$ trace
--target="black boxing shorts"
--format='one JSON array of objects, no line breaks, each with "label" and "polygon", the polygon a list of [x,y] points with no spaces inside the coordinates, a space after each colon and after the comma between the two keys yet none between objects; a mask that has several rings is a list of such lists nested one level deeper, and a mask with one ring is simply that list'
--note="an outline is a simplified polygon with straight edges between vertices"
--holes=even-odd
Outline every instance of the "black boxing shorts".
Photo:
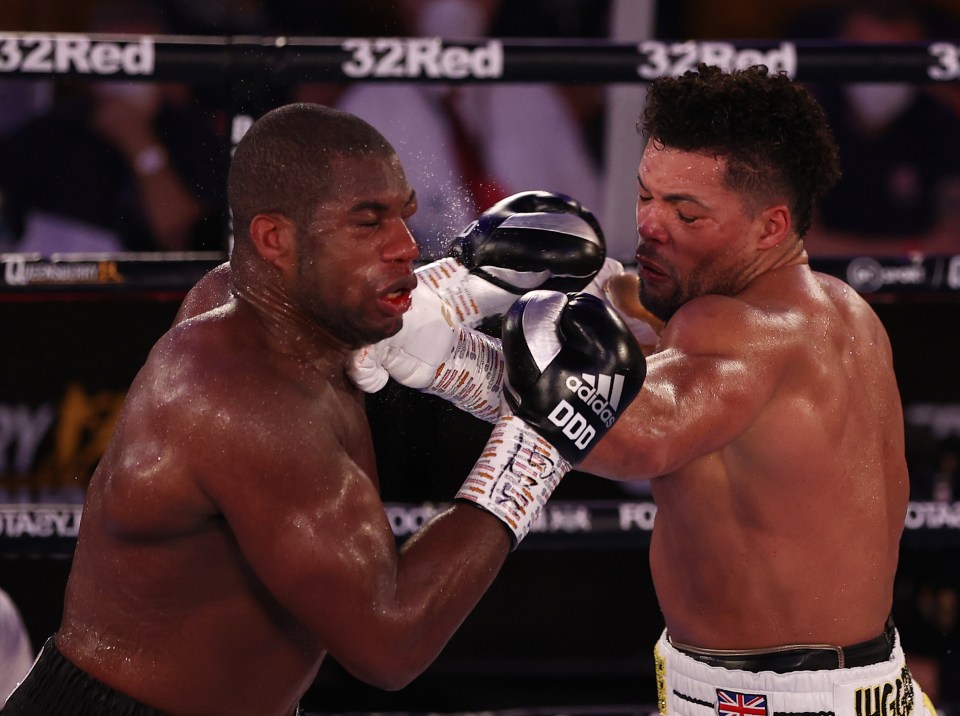
[{"label": "black boxing shorts", "polygon": [[36,662],[24,680],[10,696],[0,713],[4,716],[113,716],[164,716],[161,712],[145,705],[97,680],[68,661],[57,649],[51,636],[43,647]]}]

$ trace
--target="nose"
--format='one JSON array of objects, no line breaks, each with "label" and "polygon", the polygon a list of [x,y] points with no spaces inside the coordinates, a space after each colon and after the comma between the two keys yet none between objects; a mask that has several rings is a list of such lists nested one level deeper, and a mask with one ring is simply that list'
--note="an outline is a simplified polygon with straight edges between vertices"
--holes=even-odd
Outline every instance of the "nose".
[{"label": "nose", "polygon": [[651,240],[656,241],[665,241],[668,235],[664,227],[663,223],[659,218],[659,213],[654,205],[654,202],[638,202],[636,211],[637,231],[640,243]]},{"label": "nose", "polygon": [[383,260],[388,261],[413,262],[420,256],[419,247],[404,221],[398,220],[392,230],[383,247],[382,256]]}]

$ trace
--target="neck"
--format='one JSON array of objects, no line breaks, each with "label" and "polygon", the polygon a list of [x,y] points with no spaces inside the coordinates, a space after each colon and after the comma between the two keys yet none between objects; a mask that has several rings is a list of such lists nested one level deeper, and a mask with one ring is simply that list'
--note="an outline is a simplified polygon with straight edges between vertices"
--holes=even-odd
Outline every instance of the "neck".
[{"label": "neck", "polygon": [[336,362],[342,365],[350,349],[342,340],[335,337],[293,299],[280,271],[255,256],[252,260],[235,262],[232,273],[232,289],[240,304],[248,307],[263,328],[265,339],[271,349],[294,357],[305,362]]},{"label": "neck", "polygon": [[769,270],[773,270],[781,267],[799,265],[805,265],[809,264],[809,258],[807,254],[803,240],[799,237],[791,241],[785,242],[771,250],[773,254],[771,257],[772,261]]},{"label": "neck", "polygon": [[802,240],[795,238],[781,243],[754,256],[751,262],[743,268],[736,280],[731,282],[727,287],[729,295],[734,295],[744,290],[765,275],[787,267],[808,265],[808,258]]}]

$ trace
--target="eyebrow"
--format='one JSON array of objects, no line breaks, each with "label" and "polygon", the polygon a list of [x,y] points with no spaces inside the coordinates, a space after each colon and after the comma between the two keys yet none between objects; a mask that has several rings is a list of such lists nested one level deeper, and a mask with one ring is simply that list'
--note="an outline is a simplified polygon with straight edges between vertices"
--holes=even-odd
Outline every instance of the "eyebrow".
[{"label": "eyebrow", "polygon": [[[687,193],[677,192],[678,193],[666,194],[663,199],[671,203],[686,202],[692,203],[705,209],[709,209],[708,205],[695,196]],[[650,192],[649,188],[645,185],[638,172],[637,177],[637,181],[640,188],[646,192]]]},{"label": "eyebrow", "polygon": [[[377,212],[382,212],[388,209],[388,205],[383,202],[371,200],[367,201],[362,201],[355,204],[351,207],[350,211],[355,212],[360,212],[366,210],[371,210]],[[411,190],[410,194],[404,204],[404,208],[412,205],[416,200],[416,194],[415,190]]]}]

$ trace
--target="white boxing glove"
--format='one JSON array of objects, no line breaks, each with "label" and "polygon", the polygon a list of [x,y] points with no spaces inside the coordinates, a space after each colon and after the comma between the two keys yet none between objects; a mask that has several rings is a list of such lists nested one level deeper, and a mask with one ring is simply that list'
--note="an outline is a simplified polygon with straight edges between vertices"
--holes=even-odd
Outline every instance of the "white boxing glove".
[{"label": "white boxing glove", "polygon": [[461,324],[453,316],[453,310],[436,293],[426,286],[422,277],[412,295],[412,306],[404,316],[402,329],[393,336],[354,352],[347,372],[354,383],[366,392],[375,392],[383,388],[391,377],[402,385],[445,398],[461,409],[487,422],[495,421],[500,411],[500,396],[504,372],[500,341]]},{"label": "white boxing glove", "polygon": [[377,392],[384,387],[393,373],[396,380],[404,385],[422,390],[432,383],[438,366],[443,363],[457,339],[457,322],[452,319],[451,310],[437,295],[426,287],[421,279],[411,295],[411,307],[404,315],[401,329],[393,336],[355,351],[348,372],[349,376],[358,387],[369,393]]},{"label": "white boxing glove", "polygon": [[479,326],[485,318],[503,314],[520,295],[493,284],[484,277],[473,272],[452,257],[446,257],[423,266],[416,271],[418,277],[452,309],[458,322],[471,327]]}]

